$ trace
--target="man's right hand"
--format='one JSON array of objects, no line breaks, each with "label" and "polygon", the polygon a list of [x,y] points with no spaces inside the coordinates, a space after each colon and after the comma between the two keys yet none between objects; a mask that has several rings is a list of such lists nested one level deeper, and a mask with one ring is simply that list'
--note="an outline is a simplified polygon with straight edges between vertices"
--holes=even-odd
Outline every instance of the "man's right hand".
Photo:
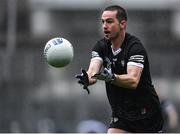
[{"label": "man's right hand", "polygon": [[89,89],[88,88],[89,84],[89,80],[87,72],[83,69],[81,69],[81,74],[76,74],[76,76],[74,76],[78,79],[78,83],[83,85],[83,89],[87,90],[88,94],[90,93]]}]

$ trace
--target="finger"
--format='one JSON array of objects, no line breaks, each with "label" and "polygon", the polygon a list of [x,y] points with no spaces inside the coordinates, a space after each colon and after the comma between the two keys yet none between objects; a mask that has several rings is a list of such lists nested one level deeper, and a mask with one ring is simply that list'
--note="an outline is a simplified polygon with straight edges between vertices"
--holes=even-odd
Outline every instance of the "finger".
[{"label": "finger", "polygon": [[84,74],[87,74],[87,72],[83,69],[80,71]]},{"label": "finger", "polygon": [[79,79],[78,83],[84,85],[84,82],[80,80]]},{"label": "finger", "polygon": [[90,92],[87,86],[85,85],[84,84],[83,89],[85,89],[88,93],[89,95],[90,93]]},{"label": "finger", "polygon": [[104,68],[104,73],[107,74],[109,73],[109,70],[106,68]]},{"label": "finger", "polygon": [[79,78],[79,80],[82,76],[79,74],[78,74],[74,76],[76,77],[74,78]]},{"label": "finger", "polygon": [[83,85],[83,89],[87,89],[87,86],[85,85]]},{"label": "finger", "polygon": [[88,93],[89,95],[90,93],[90,92],[88,88],[86,89]]},{"label": "finger", "polygon": [[108,72],[108,69],[106,68],[103,69],[105,70],[103,71]]}]

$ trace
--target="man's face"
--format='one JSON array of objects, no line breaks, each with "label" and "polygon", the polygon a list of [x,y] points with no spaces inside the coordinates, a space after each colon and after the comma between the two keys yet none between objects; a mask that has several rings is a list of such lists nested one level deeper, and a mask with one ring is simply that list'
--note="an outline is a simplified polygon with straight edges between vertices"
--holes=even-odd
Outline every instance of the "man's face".
[{"label": "man's face", "polygon": [[105,38],[109,39],[110,40],[117,38],[121,30],[120,24],[117,18],[116,17],[117,11],[104,11],[102,14],[101,18],[102,20],[102,27],[104,32]]}]

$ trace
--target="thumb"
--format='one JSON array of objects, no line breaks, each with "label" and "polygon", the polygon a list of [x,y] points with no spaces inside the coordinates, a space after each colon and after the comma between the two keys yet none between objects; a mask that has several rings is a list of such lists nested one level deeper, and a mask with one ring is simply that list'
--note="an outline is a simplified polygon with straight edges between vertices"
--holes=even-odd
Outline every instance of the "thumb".
[{"label": "thumb", "polygon": [[83,69],[80,71],[84,74],[86,74],[86,71]]},{"label": "thumb", "polygon": [[110,72],[111,71],[106,68],[104,68],[104,72],[105,74],[110,73]]},{"label": "thumb", "polygon": [[81,78],[81,75],[80,74],[76,74],[75,77],[76,78]]}]

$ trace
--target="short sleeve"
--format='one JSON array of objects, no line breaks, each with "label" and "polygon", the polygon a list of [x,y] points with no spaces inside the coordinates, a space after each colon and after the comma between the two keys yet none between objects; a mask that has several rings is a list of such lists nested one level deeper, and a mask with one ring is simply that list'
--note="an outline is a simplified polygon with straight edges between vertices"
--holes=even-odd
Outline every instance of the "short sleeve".
[{"label": "short sleeve", "polygon": [[128,61],[127,65],[132,65],[137,66],[143,68],[144,68],[145,60],[147,56],[146,52],[143,46],[141,45],[143,44],[137,43],[133,44],[133,45],[130,49],[128,55]]},{"label": "short sleeve", "polygon": [[97,42],[92,50],[91,55],[91,60],[97,59],[103,61],[102,55],[103,57],[102,47],[101,47],[99,42]]}]

